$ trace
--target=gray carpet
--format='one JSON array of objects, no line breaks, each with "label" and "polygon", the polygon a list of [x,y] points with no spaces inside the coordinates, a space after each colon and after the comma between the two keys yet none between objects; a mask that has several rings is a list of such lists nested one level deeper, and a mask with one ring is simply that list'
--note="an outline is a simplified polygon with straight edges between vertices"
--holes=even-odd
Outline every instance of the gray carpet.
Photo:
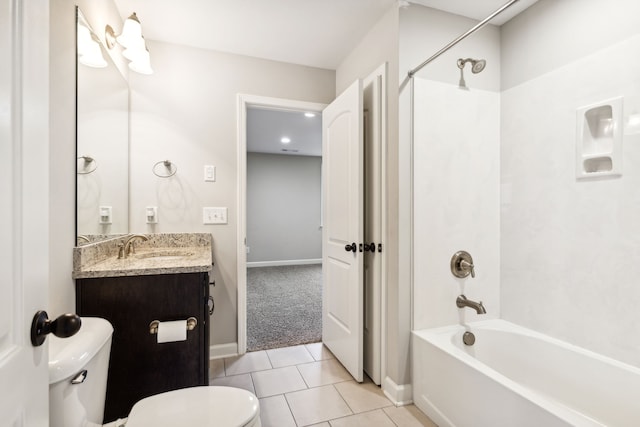
[{"label": "gray carpet", "polygon": [[321,341],[322,333],[322,269],[321,264],[309,265],[247,268],[247,351],[253,351],[284,347]]}]

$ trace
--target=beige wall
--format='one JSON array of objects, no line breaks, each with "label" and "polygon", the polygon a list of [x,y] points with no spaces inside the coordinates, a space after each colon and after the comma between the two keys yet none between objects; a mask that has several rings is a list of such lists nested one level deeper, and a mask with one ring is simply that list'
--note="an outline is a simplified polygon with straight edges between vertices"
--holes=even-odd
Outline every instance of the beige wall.
[{"label": "beige wall", "polygon": [[[148,76],[130,73],[131,103],[130,196],[130,232],[211,232],[213,236],[215,265],[213,274],[216,284],[211,290],[216,302],[216,310],[212,318],[211,345],[235,343],[237,339],[237,189],[237,94],[247,94],[322,103],[328,103],[334,99],[335,71],[289,64],[159,42],[148,41],[154,75]],[[202,210],[204,206],[228,207],[228,225],[202,225]],[[178,173],[170,179],[158,178],[150,171],[154,163],[168,158],[178,166]],[[158,206],[158,224],[151,226],[145,223],[145,206]],[[203,182],[203,165],[216,165],[216,182]]]},{"label": "beige wall", "polygon": [[365,78],[384,62],[388,63],[387,98],[387,180],[385,184],[387,189],[387,236],[384,242],[387,260],[386,270],[387,274],[387,314],[386,336],[387,348],[386,373],[388,378],[399,386],[410,383],[409,343],[410,323],[410,292],[409,281],[399,278],[399,247],[408,248],[409,240],[399,238],[398,222],[399,208],[398,158],[398,83],[399,79],[398,62],[398,7],[393,5],[363,39],[359,44],[342,62],[336,71],[336,94],[340,93],[357,78]]}]

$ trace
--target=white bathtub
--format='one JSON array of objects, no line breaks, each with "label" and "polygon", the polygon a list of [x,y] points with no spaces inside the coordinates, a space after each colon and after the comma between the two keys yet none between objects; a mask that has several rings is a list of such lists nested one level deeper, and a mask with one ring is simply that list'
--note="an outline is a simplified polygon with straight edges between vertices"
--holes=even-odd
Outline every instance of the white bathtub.
[{"label": "white bathtub", "polygon": [[[640,369],[501,320],[489,320],[469,324],[466,329],[459,325],[413,332],[413,349],[414,403],[440,426],[483,427],[624,426],[640,427]],[[463,345],[462,336],[467,329],[477,338],[473,346]],[[631,340],[638,331],[629,331]]]}]

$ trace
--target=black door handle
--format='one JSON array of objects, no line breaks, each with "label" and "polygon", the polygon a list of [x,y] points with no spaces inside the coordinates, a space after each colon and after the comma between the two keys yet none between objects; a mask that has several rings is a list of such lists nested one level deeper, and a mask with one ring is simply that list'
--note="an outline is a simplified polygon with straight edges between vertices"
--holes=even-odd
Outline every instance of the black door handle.
[{"label": "black door handle", "polygon": [[369,251],[373,253],[376,251],[376,247],[375,243],[371,242],[373,243],[367,244],[365,242],[364,247],[364,252]]},{"label": "black door handle", "polygon": [[357,250],[357,246],[355,242],[353,242],[353,243],[349,245],[350,244],[345,245],[345,249],[348,253],[349,252],[351,251],[355,253]]},{"label": "black door handle", "polygon": [[69,313],[61,315],[53,321],[49,320],[47,312],[42,310],[37,312],[33,319],[31,329],[31,340],[33,347],[41,346],[44,342],[48,334],[51,333],[60,338],[67,338],[76,334],[81,326],[81,318],[76,314]]}]

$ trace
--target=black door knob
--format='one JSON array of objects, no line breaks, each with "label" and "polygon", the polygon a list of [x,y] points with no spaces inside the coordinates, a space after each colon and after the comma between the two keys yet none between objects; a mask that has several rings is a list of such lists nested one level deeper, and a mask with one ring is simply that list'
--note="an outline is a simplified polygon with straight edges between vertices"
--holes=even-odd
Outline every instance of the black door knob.
[{"label": "black door knob", "polygon": [[351,251],[355,253],[357,250],[357,246],[355,242],[353,242],[353,243],[349,245],[350,244],[345,245],[345,250],[349,252],[350,251]]},{"label": "black door knob", "polygon": [[374,242],[373,242],[369,244],[364,243],[364,251],[367,252],[365,251],[375,252],[376,248],[376,246]]},{"label": "black door knob", "polygon": [[48,319],[47,311],[38,311],[33,319],[31,329],[31,341],[34,347],[41,346],[44,342],[48,334],[51,333],[60,338],[67,338],[76,334],[81,326],[81,319],[78,315],[70,313],[64,314],[52,321]]}]

